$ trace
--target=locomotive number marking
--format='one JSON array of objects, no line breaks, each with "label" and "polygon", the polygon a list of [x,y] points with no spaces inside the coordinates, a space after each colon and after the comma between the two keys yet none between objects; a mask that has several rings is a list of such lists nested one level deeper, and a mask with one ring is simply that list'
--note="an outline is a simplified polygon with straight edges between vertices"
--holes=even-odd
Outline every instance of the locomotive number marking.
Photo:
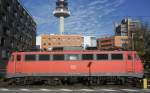
[{"label": "locomotive number marking", "polygon": [[72,70],[76,70],[77,66],[75,65],[70,65],[70,69]]}]

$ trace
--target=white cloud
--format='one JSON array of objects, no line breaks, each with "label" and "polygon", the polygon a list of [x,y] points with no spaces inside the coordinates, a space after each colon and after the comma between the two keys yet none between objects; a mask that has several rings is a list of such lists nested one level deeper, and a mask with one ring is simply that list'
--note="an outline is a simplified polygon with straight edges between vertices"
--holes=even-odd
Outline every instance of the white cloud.
[{"label": "white cloud", "polygon": [[100,32],[97,30],[103,28],[101,27],[106,25],[104,24],[108,24],[112,23],[108,21],[103,22],[102,19],[102,18],[107,16],[113,12],[116,11],[119,6],[124,3],[124,0],[93,0],[87,5],[81,5],[79,6],[83,6],[78,9],[72,9],[73,13],[67,20],[66,18],[65,29],[66,27],[65,31],[70,32],[74,32],[79,33],[84,32],[84,33],[88,32],[86,33],[92,32],[101,34],[105,32]]},{"label": "white cloud", "polygon": [[98,4],[102,4],[108,2],[108,0],[96,0],[98,1],[94,1],[87,5],[89,6],[93,6]]},{"label": "white cloud", "polygon": [[[119,6],[123,4],[126,1],[124,0],[69,0],[69,7],[71,11],[71,16],[65,19],[65,31],[71,33],[95,33],[102,34],[106,32],[100,30],[105,27],[106,23],[107,25],[111,23],[111,21],[104,21],[103,19],[108,16],[112,13],[117,10]],[[37,23],[38,27],[39,26],[46,24],[46,26],[50,26],[45,28],[45,32],[48,31],[49,27],[55,26],[58,27],[57,25],[58,21],[57,18],[54,17],[52,13],[55,8],[55,1],[57,0],[45,0],[49,2],[46,3],[42,3],[42,1],[44,2],[44,0],[38,0],[33,3],[34,0],[23,0],[25,5],[28,6],[29,9]],[[38,30],[40,31],[44,29],[44,28],[42,28]],[[88,3],[84,3],[84,1],[88,1]],[[57,32],[56,30],[55,32]]]}]

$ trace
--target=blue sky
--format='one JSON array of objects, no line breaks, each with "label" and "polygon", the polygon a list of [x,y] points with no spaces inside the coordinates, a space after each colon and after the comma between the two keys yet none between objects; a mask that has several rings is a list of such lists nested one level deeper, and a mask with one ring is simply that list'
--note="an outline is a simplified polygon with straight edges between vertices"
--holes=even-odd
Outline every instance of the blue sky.
[{"label": "blue sky", "polygon": [[[68,0],[69,4],[69,8],[71,12],[71,16],[65,19],[65,33],[72,34],[81,34],[90,35],[92,34],[97,36],[98,37],[110,35],[114,35],[114,23],[119,22],[120,22],[122,18],[129,17],[135,19],[139,19],[145,22],[146,22],[150,23],[150,0]],[[20,0],[21,2],[24,6],[30,13],[33,17],[37,24],[37,35],[44,34],[54,34],[59,33],[59,28],[58,30],[59,25],[58,20],[57,18],[53,16],[53,11],[55,8],[55,2],[58,0]]]}]

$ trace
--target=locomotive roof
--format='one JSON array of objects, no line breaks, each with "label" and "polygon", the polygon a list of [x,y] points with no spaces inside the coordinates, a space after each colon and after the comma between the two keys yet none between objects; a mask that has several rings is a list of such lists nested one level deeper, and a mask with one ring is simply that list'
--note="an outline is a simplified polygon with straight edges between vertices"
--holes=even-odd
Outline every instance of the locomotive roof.
[{"label": "locomotive roof", "polygon": [[67,50],[63,51],[38,51],[34,52],[36,51],[32,52],[13,52],[13,54],[68,54],[66,53],[73,54],[80,54],[80,53],[84,54],[85,52],[85,54],[90,53],[117,53],[130,52],[136,52],[134,51],[108,51],[94,50]]}]

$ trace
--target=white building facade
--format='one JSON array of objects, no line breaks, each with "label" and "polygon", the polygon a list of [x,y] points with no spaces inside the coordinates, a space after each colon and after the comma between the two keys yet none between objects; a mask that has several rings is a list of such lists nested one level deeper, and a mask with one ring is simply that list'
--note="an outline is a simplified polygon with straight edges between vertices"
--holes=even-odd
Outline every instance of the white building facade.
[{"label": "white building facade", "polygon": [[86,49],[88,47],[97,47],[96,37],[94,36],[83,36],[83,48]]},{"label": "white building facade", "polygon": [[41,49],[41,36],[40,35],[36,37],[36,46]]}]

